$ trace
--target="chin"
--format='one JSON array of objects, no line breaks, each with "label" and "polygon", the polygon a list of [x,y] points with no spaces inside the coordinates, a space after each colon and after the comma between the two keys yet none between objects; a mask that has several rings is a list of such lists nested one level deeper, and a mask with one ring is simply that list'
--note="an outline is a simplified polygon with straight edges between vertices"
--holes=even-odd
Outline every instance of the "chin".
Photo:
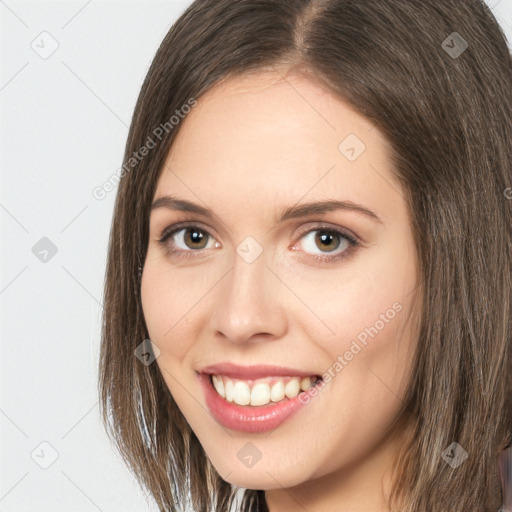
[{"label": "chin", "polygon": [[245,467],[238,460],[228,465],[222,473],[214,466],[219,473],[222,479],[233,485],[247,489],[262,490],[266,491],[275,489],[290,488],[301,484],[308,480],[311,475],[305,474],[290,474],[287,468],[271,469],[261,459],[252,467]]}]

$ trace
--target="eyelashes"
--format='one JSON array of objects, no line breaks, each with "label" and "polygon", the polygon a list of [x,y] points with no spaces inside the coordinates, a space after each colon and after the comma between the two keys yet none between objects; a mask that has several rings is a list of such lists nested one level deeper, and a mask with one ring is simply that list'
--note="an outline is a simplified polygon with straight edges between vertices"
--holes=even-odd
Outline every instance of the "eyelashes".
[{"label": "eyelashes", "polygon": [[[319,249],[317,245],[317,240],[321,243],[329,243],[330,241],[338,239],[339,242],[335,249],[337,251],[342,248],[339,252],[335,252],[333,256],[329,254],[335,251],[329,251],[325,254],[320,251],[321,255],[315,254],[311,254],[311,255],[316,261],[327,262],[337,261],[347,257],[353,248],[358,245],[358,241],[353,237],[338,230],[331,228],[313,228],[305,232],[299,239],[300,240],[306,239],[308,241],[308,245],[313,249]],[[317,233],[319,234],[316,236],[311,236]],[[303,252],[310,254],[307,250]]]},{"label": "eyelashes", "polygon": [[166,251],[172,255],[176,255],[179,257],[197,257],[192,254],[206,249],[202,247],[195,249],[179,249],[174,239],[176,234],[183,232],[189,231],[196,234],[198,233],[203,234],[198,237],[196,236],[192,237],[193,242],[201,241],[204,239],[213,238],[213,236],[206,230],[194,224],[186,224],[188,225],[178,224],[180,225],[171,226],[165,229],[158,241],[162,245]]},{"label": "eyelashes", "polygon": [[[293,245],[292,249],[297,250],[296,244],[304,239],[309,247],[304,251],[307,255],[317,261],[328,263],[344,259],[350,255],[360,243],[356,237],[344,231],[325,225],[320,225],[300,230],[297,240]],[[196,223],[188,223],[181,223],[169,226],[163,231],[157,241],[170,256],[178,258],[201,258],[207,250],[220,245],[208,231]],[[335,249],[324,252],[319,249],[318,244],[327,244],[327,250],[332,242],[336,244]],[[205,246],[194,248],[187,247],[187,243],[192,244],[207,242]],[[307,250],[315,250],[319,250],[321,254],[310,254]],[[215,242],[210,245],[211,240]]]}]

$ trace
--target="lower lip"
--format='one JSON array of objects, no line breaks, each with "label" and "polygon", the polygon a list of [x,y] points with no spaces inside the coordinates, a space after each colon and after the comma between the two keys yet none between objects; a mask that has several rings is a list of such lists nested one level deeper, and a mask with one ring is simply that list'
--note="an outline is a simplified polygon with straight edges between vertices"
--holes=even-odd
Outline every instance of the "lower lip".
[{"label": "lower lip", "polygon": [[308,405],[315,395],[310,395],[306,404],[303,404],[299,399],[299,395],[307,393],[314,388],[318,388],[319,382],[306,392],[302,392],[296,397],[292,399],[287,399],[276,403],[263,406],[241,406],[233,402],[229,402],[219,395],[211,383],[209,374],[202,373],[198,373],[198,377],[205,393],[206,404],[214,418],[221,424],[230,429],[238,431],[254,433],[263,432],[275,429],[295,412],[300,409],[303,405]]}]

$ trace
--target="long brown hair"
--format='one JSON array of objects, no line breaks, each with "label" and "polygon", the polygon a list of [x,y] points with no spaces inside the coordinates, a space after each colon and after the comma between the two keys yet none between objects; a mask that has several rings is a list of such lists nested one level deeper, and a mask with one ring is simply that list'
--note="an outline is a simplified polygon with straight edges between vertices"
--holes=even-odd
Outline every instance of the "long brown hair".
[{"label": "long brown hair", "polygon": [[[140,279],[148,244],[150,207],[163,164],[181,125],[168,120],[196,101],[214,85],[240,75],[267,70],[303,73],[371,120],[389,142],[394,172],[402,185],[411,214],[420,269],[422,306],[418,345],[410,385],[397,422],[410,425],[412,433],[398,456],[392,497],[393,509],[408,512],[495,512],[503,505],[496,458],[512,441],[512,325],[512,61],[505,35],[487,5],[478,0],[195,0],[175,22],[160,45],[143,84],[130,127],[112,221],[104,291],[104,313],[99,370],[100,405],[105,428],[128,465],[162,511],[178,511],[188,503],[197,511],[227,511],[236,505],[244,512],[267,510],[263,491],[239,489],[220,478],[172,397],[156,364],[144,365],[133,353],[148,335],[141,307]],[[459,467],[448,464],[442,455],[455,441],[468,455]],[[141,149],[151,143],[152,147],[140,158]]]}]

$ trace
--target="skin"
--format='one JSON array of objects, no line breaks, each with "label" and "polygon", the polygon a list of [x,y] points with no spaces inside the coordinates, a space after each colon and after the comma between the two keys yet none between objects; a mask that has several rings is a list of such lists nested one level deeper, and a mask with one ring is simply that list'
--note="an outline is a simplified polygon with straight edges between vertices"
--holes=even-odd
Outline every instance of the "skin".
[{"label": "skin", "polygon": [[[269,72],[233,79],[203,95],[183,122],[160,175],[154,199],[171,194],[212,210],[214,217],[163,208],[151,211],[149,245],[142,278],[142,305],[150,338],[161,350],[156,362],[175,400],[217,471],[225,480],[240,487],[265,490],[270,511],[347,512],[388,510],[389,470],[403,439],[386,435],[397,414],[409,382],[416,337],[412,300],[418,283],[417,264],[410,219],[403,194],[389,164],[387,142],[370,121],[357,114],[348,105],[305,77]],[[397,301],[403,308],[357,353],[308,404],[271,432],[249,434],[224,428],[211,416],[195,372],[207,365],[228,361],[244,365],[268,363],[299,368],[323,375],[346,352],[359,334],[377,322]],[[284,207],[324,199],[349,200],[376,212],[382,223],[357,212],[341,210],[275,223]],[[190,259],[178,256],[157,242],[164,229],[183,220],[197,223],[174,236],[177,252],[192,253]],[[367,148],[355,161],[349,161],[337,147],[350,134],[356,134]],[[322,225],[354,234],[360,243],[352,252],[342,235],[323,245],[319,239]],[[250,264],[236,253],[237,246],[250,235],[264,251]],[[250,441],[261,453],[260,461],[248,468],[236,454]],[[348,257],[328,263],[315,260],[314,255],[342,255],[346,250]],[[198,228],[203,237],[200,243],[190,238]]]}]

